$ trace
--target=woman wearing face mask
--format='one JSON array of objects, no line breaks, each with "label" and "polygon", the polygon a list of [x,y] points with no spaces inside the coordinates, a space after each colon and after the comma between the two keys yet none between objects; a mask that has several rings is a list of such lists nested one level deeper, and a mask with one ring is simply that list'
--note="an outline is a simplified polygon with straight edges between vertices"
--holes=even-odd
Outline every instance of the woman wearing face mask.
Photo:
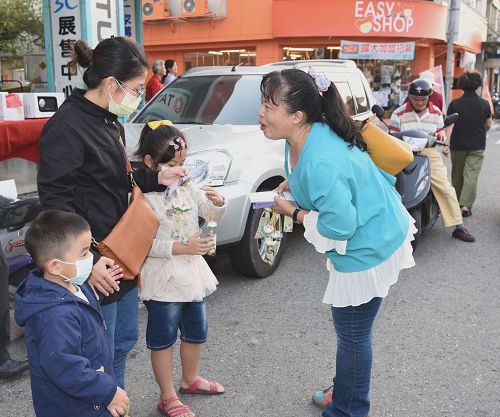
[{"label": "woman wearing face mask", "polygon": [[[84,217],[90,224],[93,238],[99,241],[108,235],[127,209],[130,184],[126,169],[126,159],[124,130],[117,117],[130,115],[138,106],[142,98],[147,71],[147,61],[143,51],[133,42],[121,37],[113,37],[102,41],[92,50],[83,39],[74,44],[74,56],[71,64],[86,68],[83,78],[88,90],[75,89],[43,129],[40,142],[40,163],[37,181],[41,204],[44,209],[60,209],[75,212]],[[119,385],[123,388],[126,356],[138,339],[137,280],[122,280],[122,271],[113,261],[94,252],[94,265],[88,282],[101,293],[102,312],[106,323],[108,339],[113,356],[113,366]],[[159,191],[187,172],[182,168],[173,168],[159,172],[148,172],[139,169],[134,171],[134,179],[144,192]]]}]

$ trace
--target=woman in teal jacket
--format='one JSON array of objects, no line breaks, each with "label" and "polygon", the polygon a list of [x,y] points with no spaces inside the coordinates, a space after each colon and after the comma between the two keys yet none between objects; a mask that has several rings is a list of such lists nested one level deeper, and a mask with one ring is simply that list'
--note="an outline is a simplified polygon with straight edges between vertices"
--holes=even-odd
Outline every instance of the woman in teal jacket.
[{"label": "woman in teal jacket", "polygon": [[299,208],[278,197],[275,208],[277,212],[291,216],[296,222],[304,224],[306,238],[320,252],[326,254],[329,279],[323,302],[331,305],[334,328],[337,336],[337,357],[333,393],[313,402],[324,407],[323,417],[366,417],[370,408],[369,393],[372,358],[372,326],[382,300],[387,294],[390,287],[397,281],[400,270],[414,266],[411,243],[415,229],[411,219],[394,187],[395,178],[376,167],[365,150],[366,146],[357,127],[347,112],[341,97],[334,85],[323,76],[294,69],[266,74],[261,84],[262,104],[259,116],[261,127],[266,137],[273,140],[286,139],[285,167],[287,180],[278,187],[279,192],[290,190],[298,204]]}]

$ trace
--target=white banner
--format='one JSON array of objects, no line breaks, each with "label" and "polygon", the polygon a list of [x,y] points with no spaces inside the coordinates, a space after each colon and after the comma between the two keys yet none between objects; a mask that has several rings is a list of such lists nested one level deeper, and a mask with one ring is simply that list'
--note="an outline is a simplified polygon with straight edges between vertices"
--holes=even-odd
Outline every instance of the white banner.
[{"label": "white banner", "polygon": [[89,44],[93,48],[101,41],[112,36],[118,36],[119,31],[117,14],[118,6],[118,0],[90,0],[90,15],[91,29],[89,34],[90,40]]},{"label": "white banner", "polygon": [[136,23],[135,2],[136,0],[124,0],[124,36],[131,38],[137,42]]},{"label": "white banner", "polygon": [[52,35],[53,60],[54,78],[54,92],[64,92],[66,97],[70,95],[74,87],[83,88],[84,85],[82,76],[79,71],[70,69],[68,64],[70,60],[73,43],[82,38],[81,36],[80,6],[78,0],[50,0],[50,7]]}]

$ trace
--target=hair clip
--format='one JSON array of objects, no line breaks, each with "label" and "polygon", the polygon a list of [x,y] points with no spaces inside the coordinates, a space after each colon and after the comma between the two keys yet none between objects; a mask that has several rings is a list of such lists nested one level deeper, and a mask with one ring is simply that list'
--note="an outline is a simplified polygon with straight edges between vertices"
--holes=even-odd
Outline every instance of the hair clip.
[{"label": "hair clip", "polygon": [[186,149],[186,144],[183,138],[179,136],[173,139],[168,143],[169,145],[174,147],[175,151],[177,151],[180,149]]},{"label": "hair clip", "polygon": [[331,82],[325,75],[321,75],[316,72],[312,67],[309,67],[308,73],[314,80],[317,87],[320,92],[324,92],[327,91],[331,84]]},{"label": "hair clip", "polygon": [[158,120],[156,121],[151,121],[147,123],[148,127],[152,130],[154,131],[156,129],[161,126],[169,126],[169,127],[173,126],[173,123],[169,120]]}]

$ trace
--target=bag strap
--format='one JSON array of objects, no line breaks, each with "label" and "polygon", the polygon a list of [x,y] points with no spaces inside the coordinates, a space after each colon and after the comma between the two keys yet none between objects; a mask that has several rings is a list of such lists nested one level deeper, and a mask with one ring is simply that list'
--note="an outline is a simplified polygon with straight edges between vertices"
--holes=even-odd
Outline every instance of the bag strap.
[{"label": "bag strap", "polygon": [[127,155],[125,146],[120,134],[119,138],[119,143],[121,144],[124,155],[124,156],[126,163],[126,167],[130,182],[132,187],[136,185],[135,181],[133,177],[133,170]]}]

